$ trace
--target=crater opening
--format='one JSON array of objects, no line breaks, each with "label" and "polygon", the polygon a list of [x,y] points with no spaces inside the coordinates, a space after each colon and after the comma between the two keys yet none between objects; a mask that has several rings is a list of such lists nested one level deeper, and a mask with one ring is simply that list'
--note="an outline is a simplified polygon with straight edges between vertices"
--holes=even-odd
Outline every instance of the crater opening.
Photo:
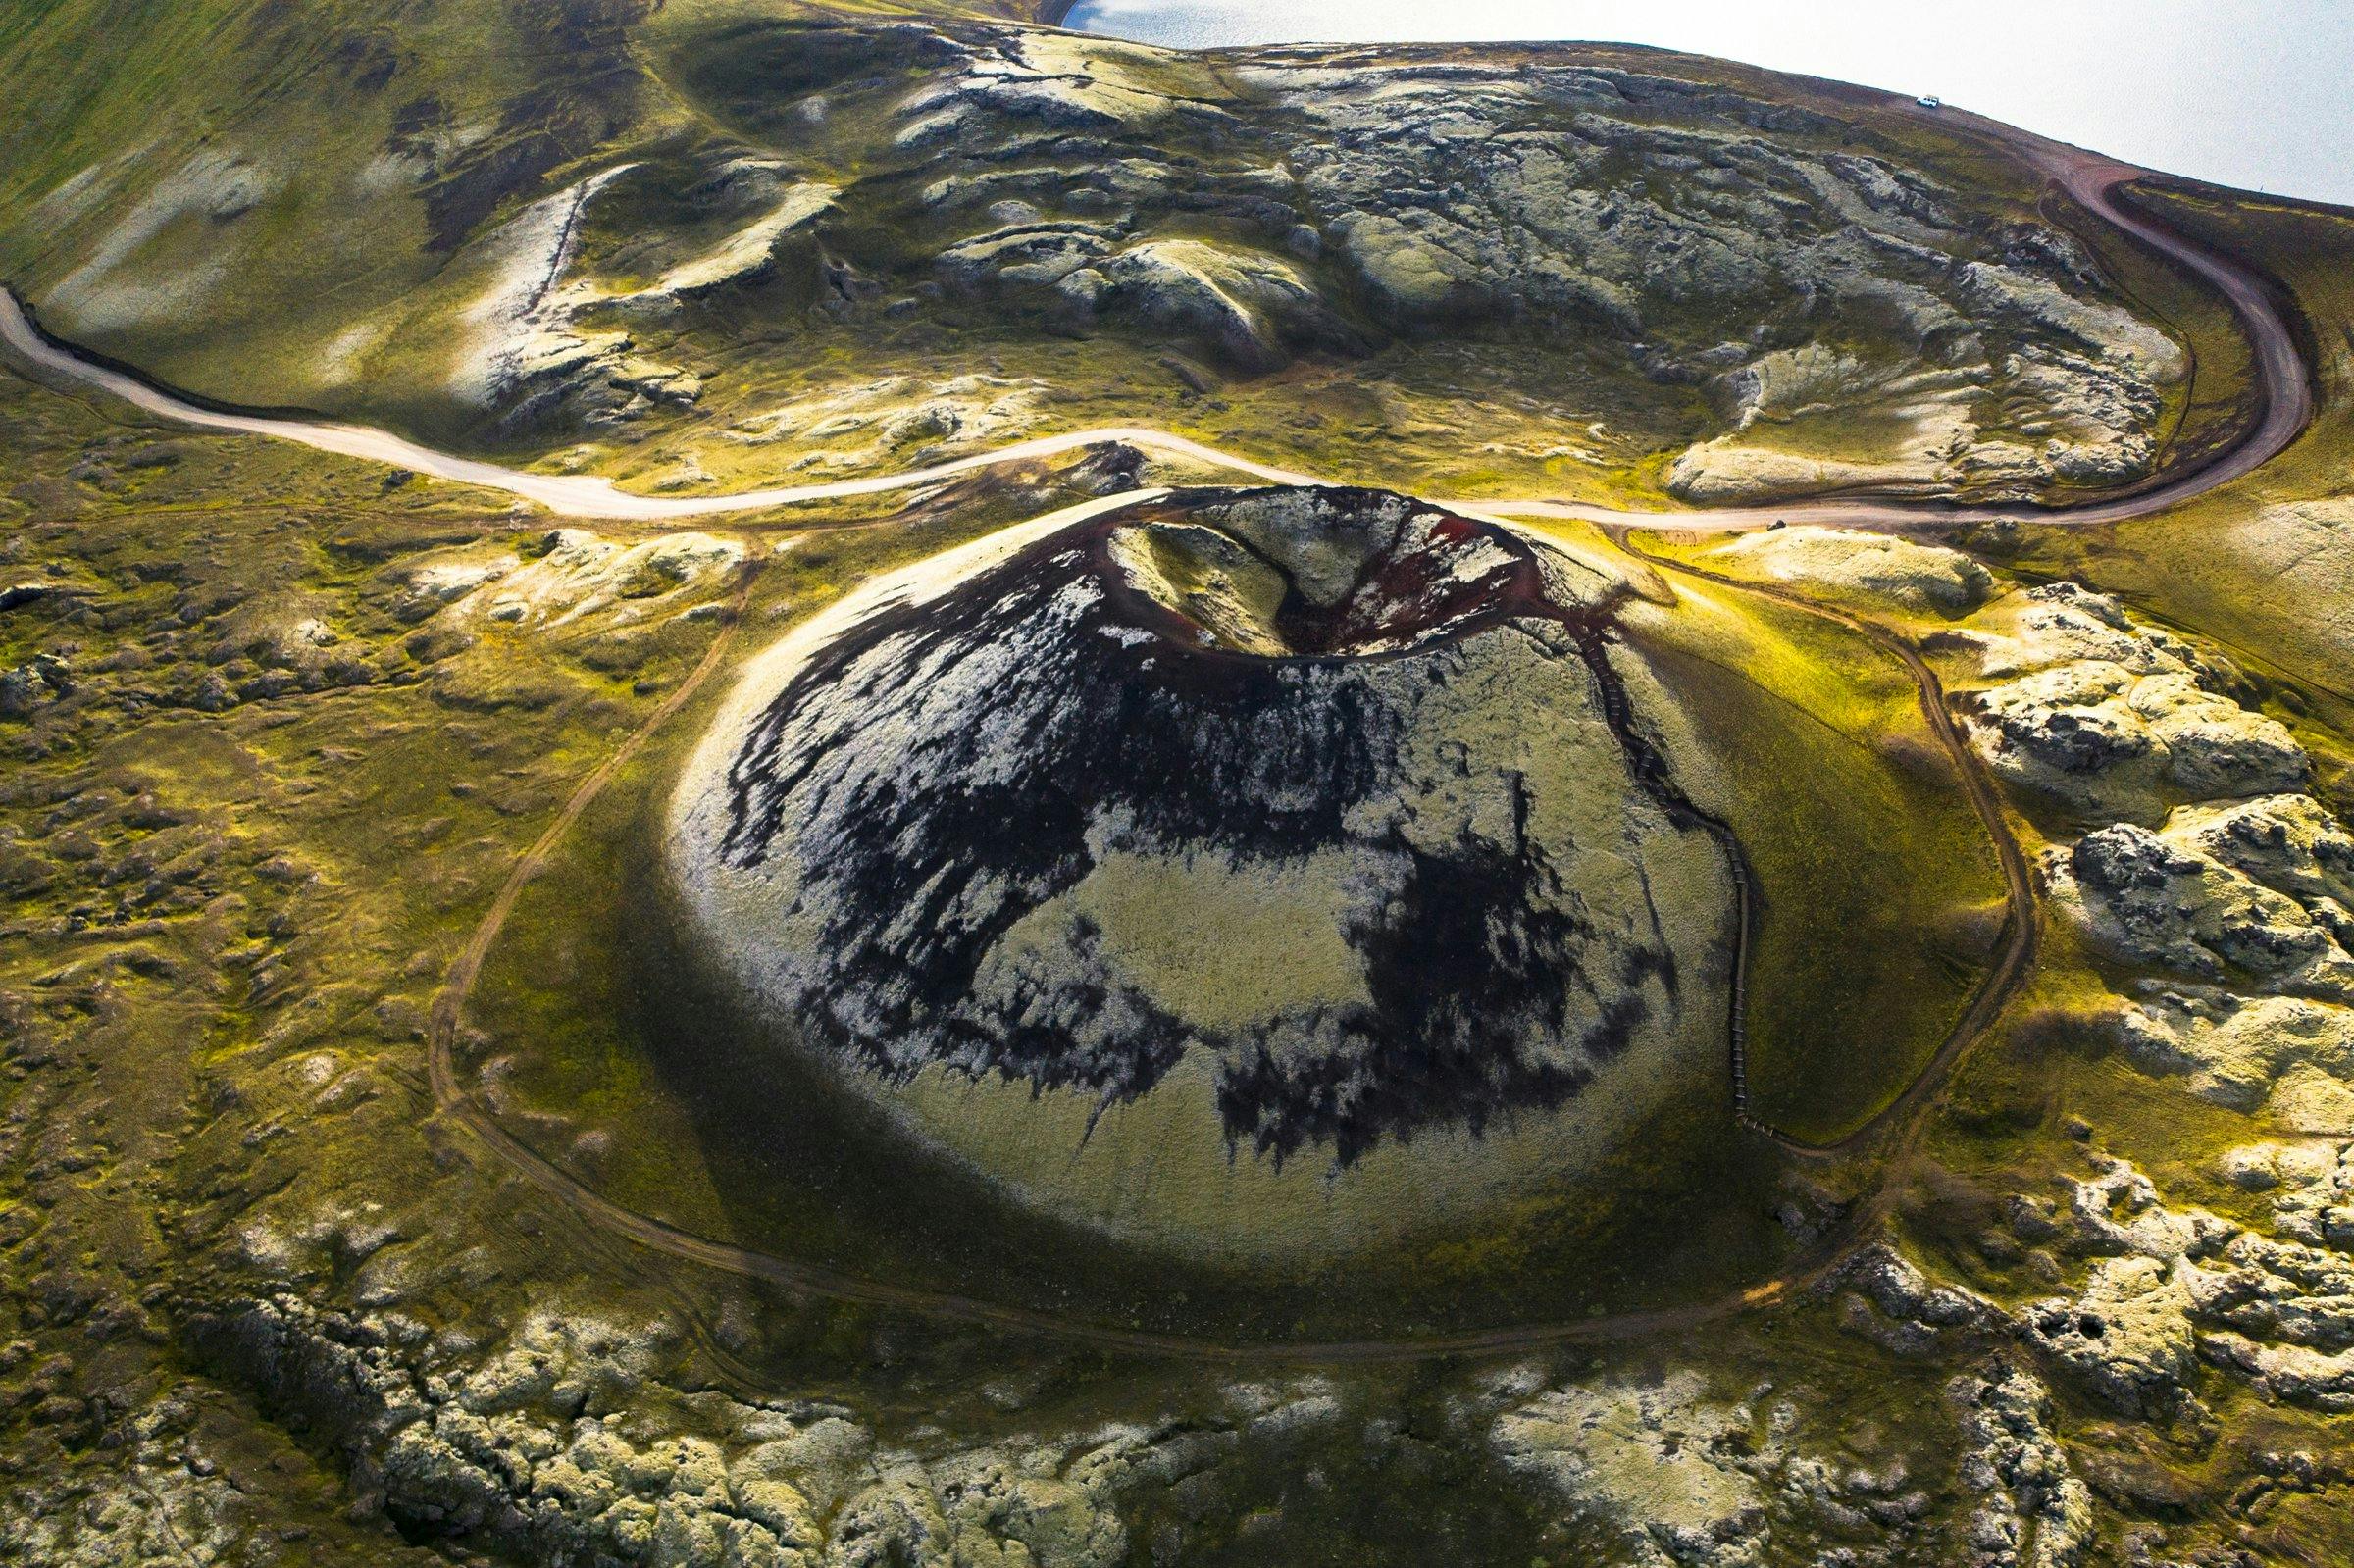
[{"label": "crater opening", "polygon": [[1543,577],[1530,549],[1495,528],[1387,492],[1339,489],[1289,489],[1246,493],[1145,514],[1102,537],[1112,581],[1161,613],[1136,605],[1137,621],[1183,644],[1270,658],[1367,657],[1404,652],[1513,615],[1560,613],[1545,602]]}]

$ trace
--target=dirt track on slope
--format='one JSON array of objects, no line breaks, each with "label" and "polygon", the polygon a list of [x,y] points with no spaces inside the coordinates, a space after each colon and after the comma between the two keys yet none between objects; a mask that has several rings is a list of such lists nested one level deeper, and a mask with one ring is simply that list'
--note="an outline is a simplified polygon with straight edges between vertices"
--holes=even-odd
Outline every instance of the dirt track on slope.
[{"label": "dirt track on slope", "polygon": [[[1974,810],[1995,850],[2006,887],[2006,920],[1999,956],[1936,1053],[1895,1098],[1851,1132],[1821,1144],[1799,1139],[1743,1111],[1743,1125],[1766,1137],[1791,1153],[1813,1159],[1834,1157],[1868,1145],[1931,1093],[1970,1045],[1996,1021],[2031,972],[2041,941],[2032,876],[1992,780],[1953,719],[1939,679],[1912,644],[1880,625],[1783,587],[1736,579],[1648,551],[1633,543],[1624,528],[1608,530],[1619,549],[1657,568],[1770,599],[1852,630],[1900,663],[1915,685],[1922,714],[1936,739],[1952,759]],[[1749,955],[1745,949],[1737,964],[1745,972]],[[1746,1104],[1746,1083],[1739,1087]]]}]

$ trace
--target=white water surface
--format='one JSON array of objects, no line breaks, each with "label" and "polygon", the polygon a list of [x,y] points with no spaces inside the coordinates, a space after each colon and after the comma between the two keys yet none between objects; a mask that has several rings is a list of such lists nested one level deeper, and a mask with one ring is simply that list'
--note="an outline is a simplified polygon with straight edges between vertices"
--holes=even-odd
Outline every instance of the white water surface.
[{"label": "white water surface", "polygon": [[2354,0],[1974,0],[1950,4],[1867,0],[1082,0],[1066,25],[1139,40],[1192,47],[1308,41],[1603,40],[1656,45],[1942,99],[2049,136],[2160,170],[2228,185],[2354,206]]}]

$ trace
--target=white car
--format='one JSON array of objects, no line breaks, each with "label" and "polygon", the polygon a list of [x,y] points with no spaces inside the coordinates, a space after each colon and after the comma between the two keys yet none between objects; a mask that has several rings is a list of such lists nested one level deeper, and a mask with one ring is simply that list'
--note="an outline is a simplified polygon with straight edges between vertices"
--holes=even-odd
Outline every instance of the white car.
[{"label": "white car", "polygon": [[1944,106],[1941,98],[1932,94],[1925,94],[1917,98],[1917,103],[1923,108],[1932,109],[1938,109]]}]

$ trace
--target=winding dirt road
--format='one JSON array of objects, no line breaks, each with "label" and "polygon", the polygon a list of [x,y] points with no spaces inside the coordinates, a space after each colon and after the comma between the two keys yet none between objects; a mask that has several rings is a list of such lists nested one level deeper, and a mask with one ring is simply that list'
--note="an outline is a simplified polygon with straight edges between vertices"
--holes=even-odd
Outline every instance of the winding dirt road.
[{"label": "winding dirt road", "polygon": [[1017,442],[969,457],[887,475],[699,497],[651,497],[625,492],[607,478],[537,474],[443,452],[373,427],[316,421],[207,405],[84,352],[44,332],[15,292],[0,288],[0,341],[34,366],[113,395],[148,414],[198,429],[284,439],[325,452],[383,463],[441,480],[513,494],[568,518],[673,522],[865,496],[923,486],[974,471],[1113,443],[1122,443],[1249,475],[1270,483],[1307,485],[1339,482],[1262,463],[1148,427],[1100,427]]}]

